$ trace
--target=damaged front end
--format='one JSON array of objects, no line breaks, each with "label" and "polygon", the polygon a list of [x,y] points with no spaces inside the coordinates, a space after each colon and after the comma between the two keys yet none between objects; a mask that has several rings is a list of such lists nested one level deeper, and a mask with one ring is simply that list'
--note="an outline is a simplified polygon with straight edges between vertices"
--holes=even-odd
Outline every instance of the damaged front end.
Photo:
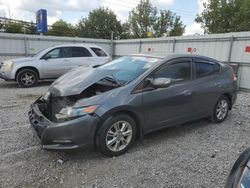
[{"label": "damaged front end", "polygon": [[106,76],[106,73],[101,75],[96,76],[95,79],[78,81],[77,83],[69,85],[64,85],[65,81],[69,81],[66,75],[63,79],[58,80],[49,88],[48,92],[41,97],[34,103],[31,105],[31,109],[29,113],[29,117],[31,124],[42,143],[44,149],[72,149],[94,144],[94,138],[97,125],[100,119],[94,112],[100,107],[101,101],[107,94],[110,91],[123,86],[110,76]]},{"label": "damaged front end", "polygon": [[58,123],[74,119],[78,117],[83,116],[88,114],[92,115],[96,111],[99,106],[98,102],[92,104],[86,103],[87,104],[81,103],[81,106],[77,105],[77,101],[95,97],[106,92],[122,86],[112,75],[113,73],[119,70],[110,70],[87,68],[83,67],[76,70],[69,72],[58,79],[52,84],[48,91],[41,99],[37,101],[39,108],[43,115],[51,121]]},{"label": "damaged front end", "polygon": [[42,97],[37,101],[37,102],[39,109],[43,115],[51,121],[54,122],[58,123],[71,120],[84,115],[92,115],[96,111],[99,106],[99,104],[85,105],[82,102],[80,107],[78,101],[80,101],[98,96],[106,92],[114,89],[120,87],[120,85],[107,81],[106,78],[105,78],[93,84],[77,95],[63,96],[56,96],[52,93],[48,92]]}]

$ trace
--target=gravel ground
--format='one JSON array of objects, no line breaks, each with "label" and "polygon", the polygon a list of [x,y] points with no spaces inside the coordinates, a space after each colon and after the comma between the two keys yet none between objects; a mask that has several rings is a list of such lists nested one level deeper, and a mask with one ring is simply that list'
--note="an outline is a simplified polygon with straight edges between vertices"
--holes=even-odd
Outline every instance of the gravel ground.
[{"label": "gravel ground", "polygon": [[220,124],[214,124],[210,123],[205,119],[155,132],[145,137],[142,141],[137,140],[134,146],[125,154],[121,156],[112,158],[107,158],[94,151],[86,150],[78,152],[70,153],[46,151],[41,149],[39,144],[34,137],[27,120],[27,112],[31,103],[48,88],[50,82],[41,83],[38,87],[26,89],[17,88],[16,83],[10,83],[0,80],[0,187],[223,187],[227,176],[234,162],[242,151],[250,146],[249,142],[250,128],[250,93],[239,93],[237,101],[233,109],[230,113],[226,121]]}]

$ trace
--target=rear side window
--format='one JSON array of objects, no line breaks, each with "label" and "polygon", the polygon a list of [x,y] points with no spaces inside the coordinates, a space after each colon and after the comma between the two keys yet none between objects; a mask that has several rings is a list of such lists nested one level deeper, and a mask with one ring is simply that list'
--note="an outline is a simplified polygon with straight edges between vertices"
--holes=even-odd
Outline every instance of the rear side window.
[{"label": "rear side window", "polygon": [[98,48],[96,48],[92,47],[91,50],[93,50],[95,54],[99,57],[106,57],[107,55],[102,49]]},{"label": "rear side window", "polygon": [[166,66],[161,69],[155,73],[154,77],[157,78],[163,77],[165,78],[169,78],[173,80],[173,81],[177,81],[190,80],[191,78],[191,66],[190,62],[179,62],[181,63],[176,63],[169,65]]},{"label": "rear side window", "polygon": [[196,77],[198,78],[212,75],[217,74],[219,74],[220,67],[216,62],[215,64],[203,62],[195,62],[195,67]]},{"label": "rear side window", "polygon": [[72,47],[72,57],[91,57],[92,56],[90,52],[86,48],[82,47]]}]

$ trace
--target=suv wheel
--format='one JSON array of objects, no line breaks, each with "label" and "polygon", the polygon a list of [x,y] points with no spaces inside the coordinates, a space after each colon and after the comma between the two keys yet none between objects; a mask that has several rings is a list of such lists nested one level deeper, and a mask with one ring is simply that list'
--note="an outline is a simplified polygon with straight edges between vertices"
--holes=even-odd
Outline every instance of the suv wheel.
[{"label": "suv wheel", "polygon": [[221,96],[217,102],[214,107],[213,114],[211,118],[212,121],[218,123],[219,123],[223,122],[226,118],[228,114],[229,110],[229,101],[227,97],[223,95],[224,96]]},{"label": "suv wheel", "polygon": [[125,153],[132,145],[134,143],[136,135],[136,124],[134,120],[130,116],[123,114],[122,115],[118,115],[113,117],[108,118],[101,126],[98,132],[96,139],[96,143],[97,147],[100,151],[102,153],[107,156],[111,157],[114,156],[118,156]]},{"label": "suv wheel", "polygon": [[32,70],[29,69],[25,69],[21,71],[17,74],[17,81],[19,86],[22,87],[26,87],[24,88],[31,87],[32,87],[36,85],[38,81],[38,76],[36,72]]}]

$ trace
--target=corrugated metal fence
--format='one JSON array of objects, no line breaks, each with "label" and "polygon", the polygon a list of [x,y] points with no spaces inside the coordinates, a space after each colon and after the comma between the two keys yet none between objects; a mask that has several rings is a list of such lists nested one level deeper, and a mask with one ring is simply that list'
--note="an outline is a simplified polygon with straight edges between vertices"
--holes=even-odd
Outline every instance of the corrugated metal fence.
[{"label": "corrugated metal fence", "polygon": [[14,34],[4,33],[0,33],[0,61],[7,59],[15,58],[34,55],[35,54],[41,50],[45,49],[46,48],[58,45],[68,43],[93,43],[98,45],[104,48],[108,53],[112,54],[111,41],[109,40],[98,39],[94,39],[66,37],[60,37],[48,36],[34,35]]},{"label": "corrugated metal fence", "polygon": [[206,35],[185,36],[177,37],[169,37],[159,38],[143,39],[121,40],[117,40],[113,41],[109,40],[80,38],[60,37],[44,36],[0,33],[0,60],[13,58],[32,55],[41,50],[48,47],[60,44],[69,43],[94,43],[102,47],[113,56],[121,56],[129,54],[142,53],[151,53],[160,55],[164,55],[168,53],[190,53],[208,56],[224,62],[234,63],[239,65],[238,75],[240,88],[250,90],[250,32],[241,32],[237,33],[218,34]]},{"label": "corrugated metal fence", "polygon": [[136,53],[151,53],[160,55],[164,55],[168,53],[190,53],[208,56],[220,60],[220,61],[239,65],[238,73],[239,85],[241,89],[250,89],[250,32],[240,32],[238,33],[217,34],[205,35],[186,36],[176,37],[159,38],[145,39],[123,40],[116,40],[114,43],[114,54],[117,56],[122,56],[127,54]]}]

